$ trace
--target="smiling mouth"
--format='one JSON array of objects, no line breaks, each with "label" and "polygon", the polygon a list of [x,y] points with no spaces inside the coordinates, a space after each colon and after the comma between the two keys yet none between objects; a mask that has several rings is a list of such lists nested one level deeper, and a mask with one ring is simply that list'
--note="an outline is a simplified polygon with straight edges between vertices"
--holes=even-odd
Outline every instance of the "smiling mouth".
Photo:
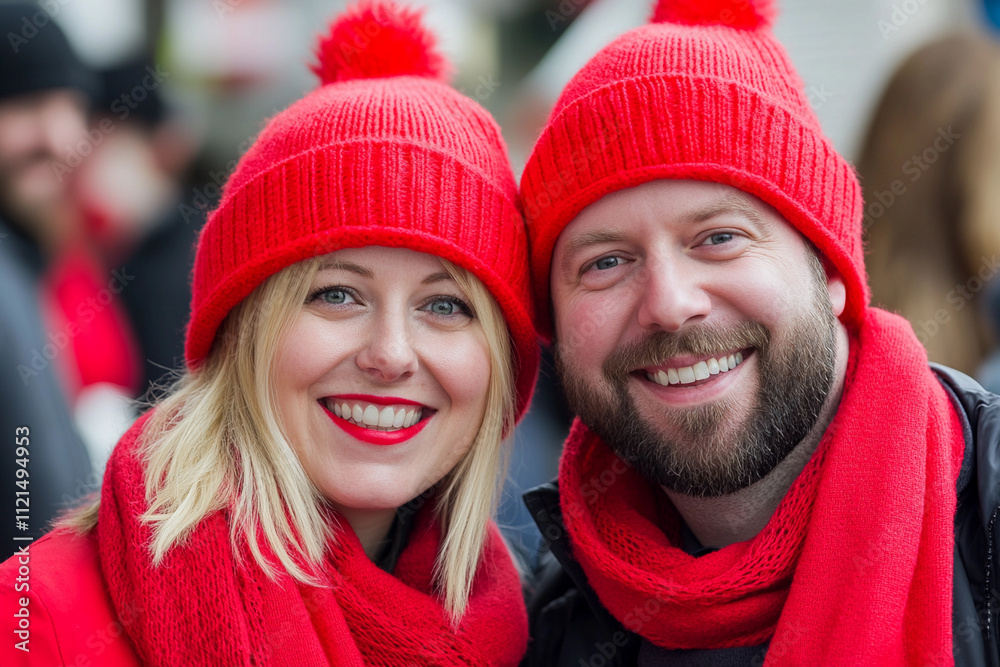
[{"label": "smiling mouth", "polygon": [[744,361],[744,351],[738,351],[734,353],[704,360],[690,366],[659,369],[655,371],[639,370],[648,380],[661,386],[685,385],[707,380],[711,377],[729,372]]},{"label": "smiling mouth", "polygon": [[357,427],[379,431],[390,432],[403,430],[416,424],[422,420],[425,414],[433,413],[432,409],[414,405],[390,405],[384,406],[362,401],[325,398],[320,401],[326,409],[334,415]]}]

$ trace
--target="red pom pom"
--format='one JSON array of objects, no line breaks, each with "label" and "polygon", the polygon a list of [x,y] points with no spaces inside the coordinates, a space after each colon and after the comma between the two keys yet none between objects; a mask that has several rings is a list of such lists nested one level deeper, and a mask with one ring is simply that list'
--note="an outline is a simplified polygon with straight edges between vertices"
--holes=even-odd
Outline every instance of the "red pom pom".
[{"label": "red pom pom", "polygon": [[320,38],[316,51],[318,62],[310,68],[324,84],[359,79],[409,75],[445,80],[449,71],[448,63],[436,49],[436,39],[422,23],[422,11],[403,7],[390,0],[362,1],[331,22],[328,35]]},{"label": "red pom pom", "polygon": [[688,25],[721,25],[744,30],[755,30],[772,27],[775,14],[774,0],[659,0],[654,10],[652,22],[667,22]]}]

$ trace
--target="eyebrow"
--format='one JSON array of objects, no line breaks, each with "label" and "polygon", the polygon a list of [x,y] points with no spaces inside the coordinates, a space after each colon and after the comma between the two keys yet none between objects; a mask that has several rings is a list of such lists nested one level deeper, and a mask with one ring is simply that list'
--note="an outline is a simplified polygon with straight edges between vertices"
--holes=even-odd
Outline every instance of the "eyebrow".
[{"label": "eyebrow", "polygon": [[570,239],[567,243],[567,247],[562,259],[561,266],[563,273],[569,272],[572,268],[571,265],[574,258],[580,251],[590,246],[606,243],[620,242],[624,240],[625,236],[622,232],[606,230],[590,232],[581,234]]},{"label": "eyebrow", "polygon": [[764,223],[760,212],[742,197],[734,194],[729,194],[722,201],[710,205],[693,213],[688,217],[691,222],[702,222],[721,215],[730,214],[741,215],[756,224]]},{"label": "eyebrow", "polygon": [[369,279],[374,278],[374,273],[369,269],[353,263],[334,259],[323,262],[319,267],[319,271],[330,270],[340,270],[354,273]]},{"label": "eyebrow", "polygon": [[442,271],[437,273],[431,274],[426,277],[422,280],[422,284],[431,284],[444,281],[453,280],[451,274],[446,271]]}]

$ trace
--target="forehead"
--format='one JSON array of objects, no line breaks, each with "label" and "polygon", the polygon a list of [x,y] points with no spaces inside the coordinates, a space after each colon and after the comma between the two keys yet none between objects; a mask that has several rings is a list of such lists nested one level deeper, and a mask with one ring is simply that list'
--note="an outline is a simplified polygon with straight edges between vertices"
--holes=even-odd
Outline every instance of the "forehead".
[{"label": "forehead", "polygon": [[574,252],[582,246],[608,241],[641,239],[654,228],[672,228],[683,230],[692,225],[723,216],[744,220],[765,230],[803,238],[776,210],[753,195],[724,184],[703,181],[660,179],[611,193],[588,206],[564,228],[557,241],[554,253],[558,256]]},{"label": "forehead", "polygon": [[410,249],[378,246],[368,246],[359,248],[345,248],[324,255],[320,258],[319,271],[344,269],[348,267],[364,267],[368,273],[376,274],[388,272],[396,274],[424,274],[444,271],[445,268],[439,257]]}]

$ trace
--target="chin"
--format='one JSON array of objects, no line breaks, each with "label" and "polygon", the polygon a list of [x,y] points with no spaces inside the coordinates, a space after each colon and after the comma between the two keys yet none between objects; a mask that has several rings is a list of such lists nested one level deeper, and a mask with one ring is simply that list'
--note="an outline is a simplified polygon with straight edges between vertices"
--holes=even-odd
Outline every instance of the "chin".
[{"label": "chin", "polygon": [[360,490],[356,493],[346,493],[342,490],[335,493],[324,493],[324,495],[331,504],[338,508],[348,509],[358,511],[377,511],[395,509],[405,504],[418,494],[412,496],[405,494],[380,492],[377,487]]}]

